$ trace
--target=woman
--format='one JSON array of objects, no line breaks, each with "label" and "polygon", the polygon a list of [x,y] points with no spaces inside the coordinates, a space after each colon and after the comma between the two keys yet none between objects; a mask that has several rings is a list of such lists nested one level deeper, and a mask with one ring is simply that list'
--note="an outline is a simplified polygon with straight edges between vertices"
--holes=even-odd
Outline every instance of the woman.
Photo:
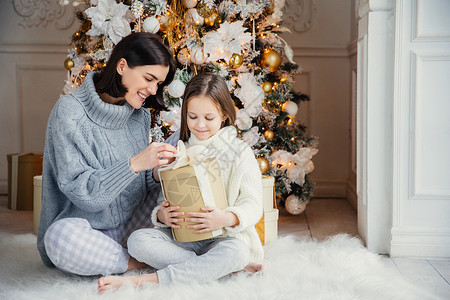
[{"label": "woman", "polygon": [[175,71],[175,63],[171,53],[156,35],[148,33],[134,33],[124,38],[115,46],[104,70],[99,73],[90,72],[80,87],[72,94],[61,97],[54,107],[48,121],[44,154],[42,192],[42,207],[38,237],[38,249],[44,263],[74,274],[84,275],[115,274],[147,267],[130,256],[123,246],[131,231],[151,225],[150,215],[159,193],[159,184],[155,182],[156,170],[159,166],[171,162],[176,149],[171,144],[154,142],[148,145],[148,140],[151,118],[148,110],[140,107],[165,108],[162,94],[163,88],[172,81]]}]

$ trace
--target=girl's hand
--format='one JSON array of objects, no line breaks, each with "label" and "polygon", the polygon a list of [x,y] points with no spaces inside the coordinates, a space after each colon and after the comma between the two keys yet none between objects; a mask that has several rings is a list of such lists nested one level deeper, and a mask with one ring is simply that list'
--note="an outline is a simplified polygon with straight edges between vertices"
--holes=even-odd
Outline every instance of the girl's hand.
[{"label": "girl's hand", "polygon": [[187,222],[199,223],[197,224],[188,225],[187,228],[196,229],[195,233],[202,233],[214,231],[220,229],[224,227],[232,227],[239,224],[239,220],[235,214],[230,212],[224,211],[218,208],[206,206],[201,208],[204,212],[188,212],[189,218],[183,219]]},{"label": "girl's hand", "polygon": [[135,173],[155,168],[157,166],[167,164],[171,162],[175,159],[173,154],[177,153],[177,149],[170,144],[164,143],[153,142],[138,154],[130,159],[130,167]]},{"label": "girl's hand", "polygon": [[170,206],[170,205],[167,201],[163,201],[161,206],[157,213],[158,219],[163,223],[172,228],[181,228],[181,226],[174,223],[177,222],[182,222],[185,220],[182,218],[178,218],[176,217],[184,215],[184,212],[179,212],[180,207],[178,206]]}]

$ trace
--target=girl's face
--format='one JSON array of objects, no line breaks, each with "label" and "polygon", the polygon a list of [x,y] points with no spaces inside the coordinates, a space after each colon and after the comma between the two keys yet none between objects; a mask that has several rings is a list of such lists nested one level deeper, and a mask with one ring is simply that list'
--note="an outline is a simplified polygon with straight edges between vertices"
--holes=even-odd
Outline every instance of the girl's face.
[{"label": "girl's face", "polygon": [[187,114],[187,125],[190,132],[195,135],[197,139],[201,140],[205,140],[211,137],[221,129],[222,123],[227,117],[220,111],[218,106],[214,103],[212,99],[206,96],[195,96],[188,99]]},{"label": "girl's face", "polygon": [[129,90],[125,95],[125,99],[134,109],[140,109],[146,98],[150,95],[155,95],[160,84],[165,80],[169,70],[169,66],[157,65],[149,65],[137,66],[133,68],[129,67],[125,59],[122,58],[117,65],[117,71],[122,77],[122,84]]}]

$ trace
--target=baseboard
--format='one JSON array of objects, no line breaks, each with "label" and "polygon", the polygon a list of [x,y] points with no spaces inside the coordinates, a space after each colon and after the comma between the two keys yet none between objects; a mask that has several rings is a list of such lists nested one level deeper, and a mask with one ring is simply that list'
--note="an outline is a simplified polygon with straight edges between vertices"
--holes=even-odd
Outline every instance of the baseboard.
[{"label": "baseboard", "polygon": [[319,181],[318,181],[313,182],[315,183],[316,187],[314,191],[314,197],[317,198],[346,198],[347,193],[346,190],[346,183],[344,182]]},{"label": "baseboard", "polygon": [[450,231],[447,229],[443,230],[434,228],[392,228],[392,236],[390,246],[390,256],[395,257],[442,258],[450,258]]},{"label": "baseboard", "polygon": [[8,188],[7,181],[6,179],[2,179],[1,181],[0,179],[0,195],[3,195],[8,193]]},{"label": "baseboard", "polygon": [[347,195],[346,193],[347,200],[353,208],[357,211],[357,201],[356,182],[356,172],[352,171],[347,181],[346,190]]}]

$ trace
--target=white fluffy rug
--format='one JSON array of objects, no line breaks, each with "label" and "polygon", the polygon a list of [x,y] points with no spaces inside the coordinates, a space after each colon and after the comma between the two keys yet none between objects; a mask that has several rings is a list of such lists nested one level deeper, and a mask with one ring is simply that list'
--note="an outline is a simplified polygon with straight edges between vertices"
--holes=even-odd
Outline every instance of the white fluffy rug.
[{"label": "white fluffy rug", "polygon": [[435,297],[405,281],[402,276],[385,266],[378,255],[369,252],[362,245],[359,239],[343,235],[337,235],[323,242],[316,242],[309,240],[300,240],[290,236],[282,237],[266,247],[265,269],[264,274],[250,277],[243,274],[228,277],[210,284],[175,285],[167,287],[152,284],[138,289],[127,286],[113,292],[109,292],[102,295],[97,294],[97,277],[83,277],[68,275],[58,270],[46,268],[40,260],[36,247],[36,236],[32,234],[14,236],[2,234],[0,238],[0,299],[60,299],[178,299],[233,299],[237,300],[252,299],[311,299],[315,300],[326,299],[388,299],[411,300],[436,299]]}]

